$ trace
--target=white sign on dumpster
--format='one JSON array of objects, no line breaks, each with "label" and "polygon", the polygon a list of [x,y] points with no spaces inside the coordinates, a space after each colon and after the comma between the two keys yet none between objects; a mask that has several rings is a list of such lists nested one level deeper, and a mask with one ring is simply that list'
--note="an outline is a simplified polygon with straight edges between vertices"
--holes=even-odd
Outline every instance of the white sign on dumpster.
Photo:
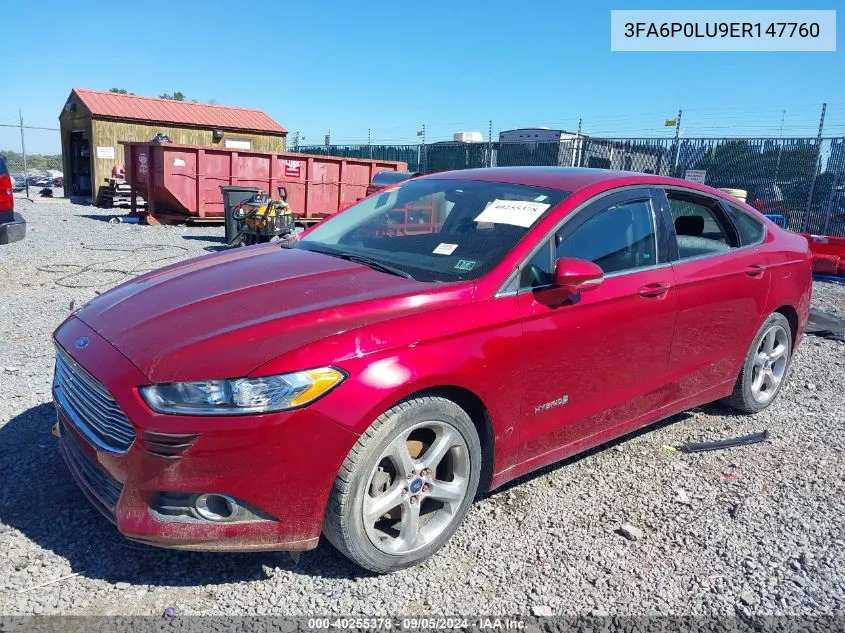
[{"label": "white sign on dumpster", "polygon": [[301,178],[302,168],[302,162],[294,160],[284,160],[284,176],[287,178]]},{"label": "white sign on dumpster", "polygon": [[706,170],[699,170],[689,169],[685,171],[685,179],[689,181],[704,184],[706,177]]},{"label": "white sign on dumpster", "polygon": [[96,146],[96,155],[98,159],[106,159],[113,160],[115,157],[115,148],[111,146]]}]

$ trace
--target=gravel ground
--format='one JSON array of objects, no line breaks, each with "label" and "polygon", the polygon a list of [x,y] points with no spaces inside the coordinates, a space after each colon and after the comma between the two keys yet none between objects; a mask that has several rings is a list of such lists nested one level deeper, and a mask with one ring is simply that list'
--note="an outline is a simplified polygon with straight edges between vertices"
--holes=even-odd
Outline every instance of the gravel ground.
[{"label": "gravel ground", "polygon": [[[288,554],[205,554],[159,550],[128,542],[88,504],[66,470],[50,431],[54,418],[50,397],[53,352],[49,334],[67,316],[71,302],[79,305],[132,273],[222,248],[222,227],[153,227],[109,224],[103,210],[60,202],[18,204],[29,223],[27,240],[0,249],[0,337],[0,553],[0,614],[159,615],[169,606],[179,614],[525,614],[542,604],[558,614],[798,614],[815,615],[845,612],[845,459],[845,344],[808,337],[799,349],[782,395],[774,407],[754,417],[737,416],[716,405],[684,413],[657,427],[523,479],[475,504],[456,536],[440,554],[418,568],[383,577],[365,575],[325,543],[295,563]],[[772,434],[767,443],[726,451],[689,455],[667,450],[666,445],[744,434],[764,429]],[[816,306],[845,316],[845,286],[816,283]],[[624,523],[634,526],[642,535],[634,541],[616,532]],[[21,590],[71,574],[76,576],[30,591]]]}]

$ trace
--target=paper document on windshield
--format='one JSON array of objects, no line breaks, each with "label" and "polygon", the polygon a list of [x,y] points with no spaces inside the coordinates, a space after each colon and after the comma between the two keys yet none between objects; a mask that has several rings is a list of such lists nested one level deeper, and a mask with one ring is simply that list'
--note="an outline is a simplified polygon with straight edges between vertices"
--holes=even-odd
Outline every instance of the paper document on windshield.
[{"label": "paper document on windshield", "polygon": [[492,202],[475,218],[475,222],[485,222],[514,225],[527,228],[533,225],[548,208],[550,204],[527,201],[503,200],[497,199]]}]

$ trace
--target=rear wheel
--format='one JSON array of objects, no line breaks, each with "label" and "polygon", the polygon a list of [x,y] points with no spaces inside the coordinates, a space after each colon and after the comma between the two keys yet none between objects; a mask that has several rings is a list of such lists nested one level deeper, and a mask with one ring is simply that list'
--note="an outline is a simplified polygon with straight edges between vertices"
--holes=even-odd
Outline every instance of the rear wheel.
[{"label": "rear wheel", "polygon": [[438,397],[420,397],[401,403],[378,418],[350,451],[336,479],[324,522],[324,534],[335,547],[358,565],[378,573],[391,572],[420,563],[439,549],[452,535],[467,513],[477,490],[481,464],[480,442],[472,421],[465,411],[449,400]]},{"label": "rear wheel", "polygon": [[792,342],[791,328],[786,318],[781,313],[773,313],[763,324],[755,337],[749,350],[731,396],[724,400],[725,404],[742,412],[751,413],[761,411],[771,405],[781,389],[791,360]]}]

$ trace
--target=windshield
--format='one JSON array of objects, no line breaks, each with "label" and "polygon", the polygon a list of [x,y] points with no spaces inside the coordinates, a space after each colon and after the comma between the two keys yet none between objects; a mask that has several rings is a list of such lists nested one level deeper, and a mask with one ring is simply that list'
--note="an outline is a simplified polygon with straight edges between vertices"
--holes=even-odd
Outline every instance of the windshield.
[{"label": "windshield", "polygon": [[537,221],[566,197],[567,192],[515,184],[477,181],[424,179],[409,181],[398,187],[370,197],[318,225],[296,244],[297,248],[377,263],[422,281],[452,281],[478,278],[493,268],[528,232]]}]

